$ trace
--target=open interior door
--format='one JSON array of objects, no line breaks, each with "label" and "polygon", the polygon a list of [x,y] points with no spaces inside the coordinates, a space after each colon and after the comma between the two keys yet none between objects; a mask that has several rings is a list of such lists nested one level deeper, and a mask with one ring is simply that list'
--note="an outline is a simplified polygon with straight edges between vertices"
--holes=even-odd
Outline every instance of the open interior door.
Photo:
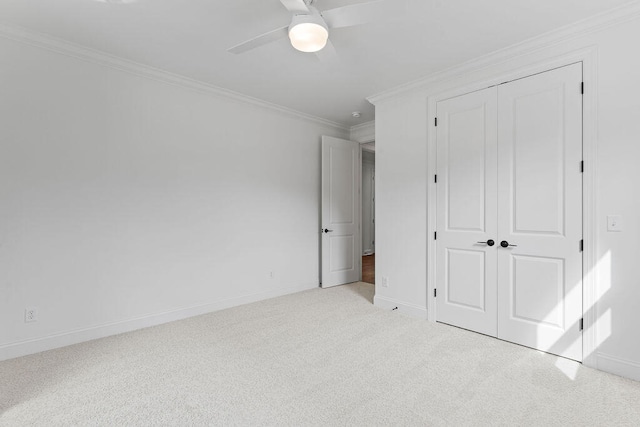
[{"label": "open interior door", "polygon": [[321,265],[321,282],[323,288],[359,281],[361,274],[360,202],[360,184],[361,156],[359,144],[357,142],[322,136],[322,198],[321,241],[322,250]]}]

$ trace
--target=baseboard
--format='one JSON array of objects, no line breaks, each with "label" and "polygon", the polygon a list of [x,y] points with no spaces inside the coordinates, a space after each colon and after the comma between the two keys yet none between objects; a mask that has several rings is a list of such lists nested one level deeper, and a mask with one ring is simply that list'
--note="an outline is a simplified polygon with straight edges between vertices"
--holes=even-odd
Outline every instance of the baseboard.
[{"label": "baseboard", "polygon": [[315,288],[319,287],[317,282],[309,284],[285,287],[258,293],[244,295],[212,302],[149,315],[100,325],[91,327],[67,331],[44,337],[7,344],[0,346],[0,361],[54,349],[136,330],[204,314],[241,305]]},{"label": "baseboard", "polygon": [[598,352],[596,353],[597,369],[617,375],[635,380],[640,382],[640,365],[639,363],[623,359]]},{"label": "baseboard", "polygon": [[397,307],[397,310],[402,313],[410,316],[419,318],[427,320],[427,311],[426,307],[419,306],[414,304],[403,302],[390,298],[376,295],[374,298],[374,305],[381,308],[385,309],[392,310]]}]

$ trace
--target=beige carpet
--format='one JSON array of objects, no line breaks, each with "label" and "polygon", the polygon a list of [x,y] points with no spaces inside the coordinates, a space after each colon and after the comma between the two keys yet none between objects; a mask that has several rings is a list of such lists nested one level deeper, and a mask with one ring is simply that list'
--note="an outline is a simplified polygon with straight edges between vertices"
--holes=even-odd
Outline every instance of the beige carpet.
[{"label": "beige carpet", "polygon": [[373,285],[361,283],[325,290],[317,289],[221,311],[198,317],[0,363],[0,426],[102,425],[107,426],[126,425],[467,425],[640,425],[640,383],[585,368],[576,363],[452,327],[431,323],[372,307]]}]

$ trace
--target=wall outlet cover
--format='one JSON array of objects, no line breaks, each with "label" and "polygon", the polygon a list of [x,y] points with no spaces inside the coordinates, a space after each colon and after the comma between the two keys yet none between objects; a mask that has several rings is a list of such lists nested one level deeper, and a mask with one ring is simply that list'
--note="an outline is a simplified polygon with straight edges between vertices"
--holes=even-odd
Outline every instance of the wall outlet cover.
[{"label": "wall outlet cover", "polygon": [[38,318],[38,308],[36,307],[29,307],[25,308],[25,323],[37,322]]}]

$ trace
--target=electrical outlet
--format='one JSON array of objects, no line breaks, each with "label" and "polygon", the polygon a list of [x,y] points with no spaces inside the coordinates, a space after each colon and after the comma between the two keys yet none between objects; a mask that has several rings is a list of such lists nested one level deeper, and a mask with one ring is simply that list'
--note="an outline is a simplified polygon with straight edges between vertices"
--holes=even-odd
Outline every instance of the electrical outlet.
[{"label": "electrical outlet", "polygon": [[38,309],[35,307],[27,307],[25,310],[25,323],[37,322],[38,318]]},{"label": "electrical outlet", "polygon": [[270,279],[274,279],[275,275],[276,274],[272,271],[269,272],[269,277]]},{"label": "electrical outlet", "polygon": [[389,281],[387,276],[382,276],[382,287],[388,287],[389,285]]}]

